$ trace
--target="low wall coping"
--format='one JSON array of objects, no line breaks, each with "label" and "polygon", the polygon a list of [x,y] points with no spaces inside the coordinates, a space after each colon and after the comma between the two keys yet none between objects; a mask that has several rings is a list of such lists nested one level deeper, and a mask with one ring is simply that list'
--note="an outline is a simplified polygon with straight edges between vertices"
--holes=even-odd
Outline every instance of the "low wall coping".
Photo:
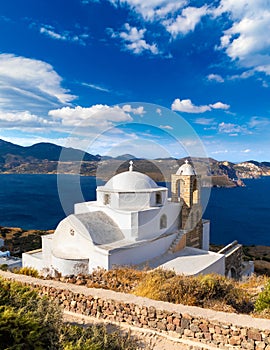
[{"label": "low wall coping", "polygon": [[28,276],[16,274],[0,270],[0,274],[3,278],[31,285],[36,286],[34,285],[56,288],[54,289],[68,290],[76,294],[81,294],[87,296],[91,296],[95,298],[100,298],[104,300],[113,300],[117,302],[122,302],[128,304],[134,304],[141,307],[153,307],[157,310],[165,311],[173,313],[187,314],[193,317],[206,319],[210,321],[224,323],[242,327],[253,328],[263,330],[270,330],[270,319],[255,318],[251,316],[242,314],[230,313],[197,307],[154,300],[125,293],[117,292],[109,290],[93,288],[88,288],[83,286],[51,280],[44,280]]}]

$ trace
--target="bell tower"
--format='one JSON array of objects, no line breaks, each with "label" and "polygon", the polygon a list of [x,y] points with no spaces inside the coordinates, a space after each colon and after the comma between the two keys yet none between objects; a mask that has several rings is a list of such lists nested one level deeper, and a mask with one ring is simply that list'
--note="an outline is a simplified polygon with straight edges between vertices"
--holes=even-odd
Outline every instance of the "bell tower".
[{"label": "bell tower", "polygon": [[179,220],[179,228],[186,231],[185,236],[186,246],[190,246],[196,248],[202,248],[202,209],[200,201],[201,191],[201,179],[200,175],[196,175],[195,171],[191,164],[186,160],[184,164],[179,168],[176,174],[172,174],[171,178],[171,182],[172,202],[181,202],[181,210]]}]

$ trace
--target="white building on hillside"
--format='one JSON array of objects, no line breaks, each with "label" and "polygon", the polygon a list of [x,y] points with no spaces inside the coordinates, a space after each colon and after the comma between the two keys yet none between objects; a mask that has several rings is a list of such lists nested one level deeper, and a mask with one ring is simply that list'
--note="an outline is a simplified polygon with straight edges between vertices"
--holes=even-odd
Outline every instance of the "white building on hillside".
[{"label": "white building on hillside", "polygon": [[133,265],[168,268],[187,275],[195,275],[213,272],[225,275],[225,255],[208,251],[209,247],[209,221],[202,221],[201,216],[200,193],[200,177],[196,175],[192,166],[186,162],[179,169],[176,174],[172,175],[172,199],[168,198],[168,189],[157,185],[149,176],[133,170],[133,164],[131,161],[129,170],[114,176],[103,186],[97,187],[97,200],[75,204],[74,214],[68,216],[60,222],[54,234],[42,236],[42,250],[23,253],[23,266],[30,266],[46,273],[52,273],[59,272],[63,275],[67,275],[90,272],[97,267],[108,269],[121,265]]}]

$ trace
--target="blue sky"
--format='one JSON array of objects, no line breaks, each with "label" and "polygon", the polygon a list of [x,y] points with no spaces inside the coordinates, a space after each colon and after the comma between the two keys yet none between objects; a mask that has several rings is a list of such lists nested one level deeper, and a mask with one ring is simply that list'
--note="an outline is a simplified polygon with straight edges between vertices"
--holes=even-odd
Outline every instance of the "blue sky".
[{"label": "blue sky", "polygon": [[[0,2],[0,138],[23,145],[44,141],[75,146],[93,153],[107,154],[132,153],[137,156],[154,157],[180,156],[194,152],[198,155],[193,145],[200,142],[201,154],[221,160],[240,161],[251,159],[270,161],[270,38],[270,0],[222,0],[216,1],[160,0],[10,0]],[[180,146],[176,146],[172,139],[180,142]]]}]

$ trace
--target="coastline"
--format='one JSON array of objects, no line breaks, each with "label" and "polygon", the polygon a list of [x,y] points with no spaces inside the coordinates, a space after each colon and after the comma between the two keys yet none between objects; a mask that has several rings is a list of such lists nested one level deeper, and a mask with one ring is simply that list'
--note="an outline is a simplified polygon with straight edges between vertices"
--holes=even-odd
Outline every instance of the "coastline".
[{"label": "coastline", "polygon": [[[245,187],[245,184],[241,178],[236,180],[232,179],[225,175],[221,175],[219,176],[215,175],[213,176],[207,176],[202,177],[202,187],[207,188],[228,188]],[[80,173],[81,174],[70,172],[28,172],[13,172],[7,171],[5,172],[0,172],[0,175],[57,175],[55,176],[62,175],[68,175],[84,177],[96,177],[96,173],[92,174],[88,174]],[[147,174],[152,177],[154,181],[159,182],[170,182],[170,178],[165,177],[165,178],[161,180],[159,174],[155,174],[151,173],[151,175]],[[103,181],[107,181],[109,177],[108,174],[104,176],[98,178]],[[264,176],[270,176],[269,174]]]}]

